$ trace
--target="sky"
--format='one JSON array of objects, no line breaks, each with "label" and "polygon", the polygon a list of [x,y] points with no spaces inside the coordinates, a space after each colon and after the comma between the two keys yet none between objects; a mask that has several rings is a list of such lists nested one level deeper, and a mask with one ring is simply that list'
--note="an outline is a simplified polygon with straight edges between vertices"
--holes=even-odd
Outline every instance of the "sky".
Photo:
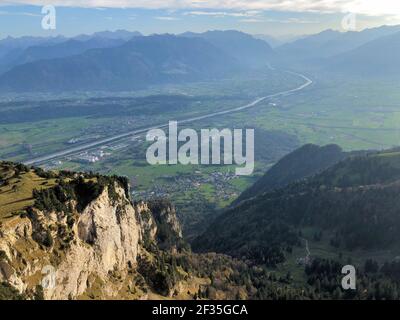
[{"label": "sky", "polygon": [[[98,31],[123,29],[131,31],[139,31],[144,34],[163,33],[181,33],[187,31],[200,32],[217,29],[224,30],[234,29],[253,34],[266,34],[281,38],[317,33],[327,29],[346,31],[357,30],[384,25],[400,24],[400,0],[232,0],[67,0],[20,0],[8,1],[0,0],[0,39],[9,36],[17,37],[26,35],[37,36],[53,36],[57,35],[74,36],[80,34],[88,34]],[[46,30],[42,29],[42,7],[50,4],[56,8],[56,30]]]}]

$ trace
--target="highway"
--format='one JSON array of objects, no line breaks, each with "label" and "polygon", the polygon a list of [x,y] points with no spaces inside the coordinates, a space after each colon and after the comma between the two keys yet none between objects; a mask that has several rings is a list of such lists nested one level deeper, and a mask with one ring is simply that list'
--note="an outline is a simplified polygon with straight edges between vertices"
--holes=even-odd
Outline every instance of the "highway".
[{"label": "highway", "polygon": [[[38,165],[51,160],[77,153],[110,143],[125,138],[138,136],[152,129],[167,128],[169,124],[161,124],[139,129],[95,141],[66,149],[50,154],[24,161],[24,164],[29,165]],[[291,95],[303,90],[313,83],[311,79],[302,74],[289,71],[284,71],[287,73],[298,76],[304,80],[304,83],[300,86],[293,89],[280,92],[259,98],[246,105],[222,111],[207,114],[178,121],[178,124],[191,123],[197,121],[242,111],[252,108],[256,106],[267,99]]]}]

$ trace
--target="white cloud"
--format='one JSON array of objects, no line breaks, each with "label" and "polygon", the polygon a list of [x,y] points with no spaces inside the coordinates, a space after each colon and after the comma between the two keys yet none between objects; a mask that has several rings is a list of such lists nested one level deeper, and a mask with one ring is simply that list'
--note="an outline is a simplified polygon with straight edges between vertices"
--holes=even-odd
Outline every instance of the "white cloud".
[{"label": "white cloud", "polygon": [[289,18],[285,19],[268,19],[265,21],[270,22],[276,23],[291,24],[316,24],[320,23],[320,21],[314,20],[310,20],[295,18]]},{"label": "white cloud", "polygon": [[167,16],[159,16],[154,18],[158,20],[169,21],[175,21],[179,20],[179,18]]},{"label": "white cloud", "polygon": [[18,13],[15,13],[13,14],[26,16],[37,17],[42,17],[42,15],[28,12],[22,12]]},{"label": "white cloud", "polygon": [[12,12],[4,11],[0,11],[0,15],[4,15],[17,16],[21,16],[38,17],[42,17],[42,15],[34,13],[26,12]]},{"label": "white cloud", "polygon": [[244,12],[230,11],[188,11],[190,12],[185,12],[184,15],[199,16],[204,16],[225,17],[252,17],[256,16],[260,14],[260,11],[248,11]]},{"label": "white cloud", "polygon": [[249,19],[244,19],[240,20],[240,22],[247,23],[260,23],[265,22],[265,20],[253,18],[247,18]]},{"label": "white cloud", "polygon": [[11,3],[41,5],[50,4],[57,6],[99,7],[113,7],[122,8],[126,7],[139,8],[162,9],[206,9],[229,10],[273,10],[303,12],[319,12],[323,13],[344,12],[351,12],[374,16],[386,16],[400,15],[400,0],[299,0],[15,0],[11,1],[2,1],[2,5]]}]

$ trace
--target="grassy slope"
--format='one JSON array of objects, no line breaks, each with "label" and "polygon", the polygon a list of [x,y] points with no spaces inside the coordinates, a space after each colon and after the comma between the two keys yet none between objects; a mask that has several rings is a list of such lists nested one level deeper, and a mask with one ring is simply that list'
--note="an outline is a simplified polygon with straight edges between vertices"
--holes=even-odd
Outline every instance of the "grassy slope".
[{"label": "grassy slope", "polygon": [[19,178],[14,177],[14,172],[8,169],[2,164],[0,162],[0,177],[9,178],[9,185],[0,187],[0,220],[12,218],[14,214],[17,214],[25,208],[32,205],[34,202],[32,195],[32,191],[35,189],[44,189],[49,188],[55,185],[55,180],[50,178],[50,180],[39,177],[32,171],[26,173],[22,173]]}]

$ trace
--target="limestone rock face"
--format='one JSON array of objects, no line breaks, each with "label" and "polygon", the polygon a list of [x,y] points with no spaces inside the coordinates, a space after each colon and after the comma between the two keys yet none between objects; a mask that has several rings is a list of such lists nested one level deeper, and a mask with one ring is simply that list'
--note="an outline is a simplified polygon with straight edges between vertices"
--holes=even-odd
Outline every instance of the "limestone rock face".
[{"label": "limestone rock face", "polygon": [[182,229],[176,214],[175,208],[171,205],[170,205],[161,210],[160,215],[166,222],[169,226],[172,231],[177,235],[177,237],[181,238],[183,237],[182,233]]},{"label": "limestone rock face", "polygon": [[[171,242],[175,243],[177,239],[178,240],[183,238],[181,226],[177,217],[175,208],[171,203],[165,200],[157,200],[149,202],[149,208],[152,214],[154,220],[154,224],[162,225],[166,229],[170,231],[170,236],[174,238],[174,241]],[[163,243],[159,243],[159,245],[164,246],[169,244]]]},{"label": "limestone rock face", "polygon": [[[119,271],[123,276],[135,265],[139,248],[140,231],[134,208],[129,204],[112,204],[106,189],[102,194],[85,209],[80,216],[76,226],[78,237],[76,241],[71,247],[68,253],[57,269],[56,276],[56,283],[60,283],[53,290],[49,290],[49,297],[53,299],[64,299],[69,296],[75,297],[84,293],[87,289],[89,276],[93,273],[101,279],[106,280],[110,272]],[[113,288],[104,287],[107,295],[113,295]]]},{"label": "limestone rock face", "polygon": [[[116,273],[120,279],[125,279],[127,274],[135,270],[138,255],[141,249],[142,229],[141,214],[148,211],[147,205],[143,204],[133,206],[126,197],[123,188],[117,187],[118,200],[111,199],[107,188],[79,214],[76,210],[76,205],[71,203],[74,213],[53,212],[47,213],[35,210],[30,214],[29,218],[17,218],[1,228],[0,239],[0,250],[4,252],[2,262],[0,266],[0,281],[7,281],[22,293],[32,290],[40,283],[44,288],[45,299],[74,299],[82,295],[96,283],[100,283],[100,293],[103,298],[117,296],[123,285],[123,281],[113,281]],[[149,226],[150,230],[154,231],[154,227]]]},{"label": "limestone rock face", "polygon": [[136,212],[140,212],[139,218],[140,228],[142,236],[142,239],[145,240],[152,242],[156,242],[156,236],[158,228],[157,229],[157,224],[151,211],[147,203],[143,202],[141,202],[135,205]]}]

